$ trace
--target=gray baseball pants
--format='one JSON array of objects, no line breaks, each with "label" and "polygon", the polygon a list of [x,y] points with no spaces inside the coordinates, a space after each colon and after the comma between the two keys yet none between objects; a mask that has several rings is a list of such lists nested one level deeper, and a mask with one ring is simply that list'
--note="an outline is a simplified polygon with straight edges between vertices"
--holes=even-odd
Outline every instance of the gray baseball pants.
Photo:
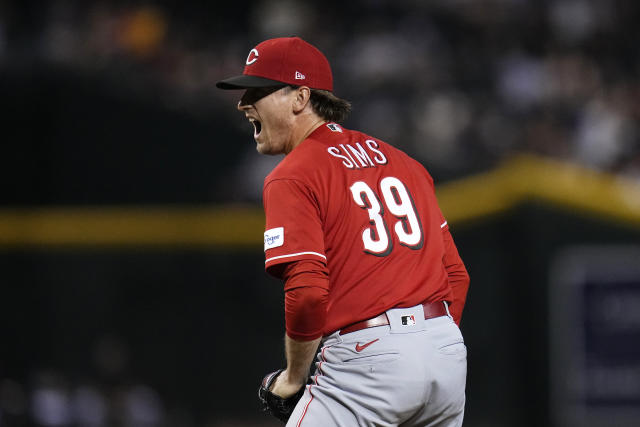
[{"label": "gray baseball pants", "polygon": [[466,347],[459,329],[449,315],[425,320],[422,305],[410,308],[389,310],[387,314],[391,325],[365,329],[342,335],[337,332],[323,339],[318,355],[316,372],[288,422],[287,427],[372,426],[404,426],[453,427],[462,425],[465,401],[466,367]]}]

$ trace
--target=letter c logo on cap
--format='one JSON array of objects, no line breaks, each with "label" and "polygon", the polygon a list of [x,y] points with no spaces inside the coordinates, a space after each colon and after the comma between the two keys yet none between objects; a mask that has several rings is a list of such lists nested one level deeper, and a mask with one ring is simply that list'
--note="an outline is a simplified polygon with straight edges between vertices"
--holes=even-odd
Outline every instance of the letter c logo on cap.
[{"label": "letter c logo on cap", "polygon": [[258,49],[253,48],[249,53],[249,54],[246,61],[246,65],[250,65],[257,61],[259,54],[257,50]]}]

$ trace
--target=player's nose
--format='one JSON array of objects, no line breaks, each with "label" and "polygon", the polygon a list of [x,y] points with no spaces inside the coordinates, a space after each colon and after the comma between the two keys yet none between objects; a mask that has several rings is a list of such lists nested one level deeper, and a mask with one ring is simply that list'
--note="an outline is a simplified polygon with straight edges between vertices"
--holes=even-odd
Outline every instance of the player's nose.
[{"label": "player's nose", "polygon": [[237,108],[239,111],[243,111],[250,107],[251,105],[251,101],[250,103],[247,94],[248,91],[245,91],[245,92],[238,102]]}]

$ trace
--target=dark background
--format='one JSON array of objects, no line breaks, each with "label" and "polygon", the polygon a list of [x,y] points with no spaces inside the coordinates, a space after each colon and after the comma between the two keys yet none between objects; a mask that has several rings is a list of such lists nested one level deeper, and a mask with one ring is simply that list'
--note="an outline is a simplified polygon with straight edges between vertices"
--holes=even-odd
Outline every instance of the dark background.
[{"label": "dark background", "polygon": [[[364,0],[349,2],[246,1],[241,3],[150,1],[118,2],[53,1],[37,3],[0,0],[0,214],[11,209],[141,207],[260,206],[261,180],[278,159],[261,158],[255,151],[251,128],[234,108],[238,94],[214,90],[214,81],[240,72],[248,49],[267,37],[297,34],[322,48],[333,64],[337,94],[354,102],[354,115],[344,124],[387,140],[423,162],[439,185],[492,170],[518,153],[535,153],[633,183],[640,177],[638,10],[636,2],[571,0],[528,1],[524,0],[402,2]],[[274,422],[260,412],[255,392],[261,376],[283,364],[282,285],[265,274],[259,235],[255,246],[183,245],[0,245],[0,426],[172,426],[265,425]],[[562,209],[543,200],[528,200],[496,215],[449,224],[472,280],[462,326],[469,351],[466,426],[561,426],[551,400],[550,302],[554,294],[552,268],[560,252],[576,246],[639,245],[638,221],[624,222],[577,209]]]}]

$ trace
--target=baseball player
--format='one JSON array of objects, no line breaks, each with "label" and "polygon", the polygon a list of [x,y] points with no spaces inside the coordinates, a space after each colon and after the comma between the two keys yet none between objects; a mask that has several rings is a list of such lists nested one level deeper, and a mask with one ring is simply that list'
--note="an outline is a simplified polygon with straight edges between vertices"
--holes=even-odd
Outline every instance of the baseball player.
[{"label": "baseball player", "polygon": [[[264,181],[263,198],[266,220],[264,243],[266,272],[284,280],[286,367],[266,376],[258,392],[268,410],[292,426],[458,426],[462,424],[465,400],[466,348],[458,328],[470,280],[436,201],[432,179],[423,166],[403,152],[374,137],[339,125],[350,112],[350,103],[334,96],[332,72],[326,57],[316,48],[298,37],[269,39],[249,50],[243,74],[217,82],[218,89],[245,89],[237,107],[253,125],[258,153],[286,155]],[[309,371],[315,356],[315,373],[309,378]]]}]

